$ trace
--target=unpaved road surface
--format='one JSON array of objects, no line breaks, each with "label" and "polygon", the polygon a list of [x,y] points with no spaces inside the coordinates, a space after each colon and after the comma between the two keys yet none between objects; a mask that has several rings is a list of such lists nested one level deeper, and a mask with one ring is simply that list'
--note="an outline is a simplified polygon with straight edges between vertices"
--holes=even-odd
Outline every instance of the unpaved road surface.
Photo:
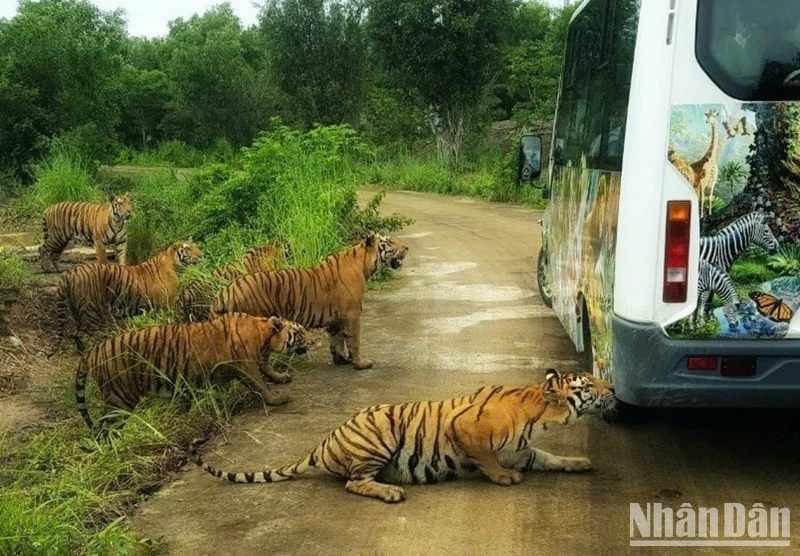
[{"label": "unpaved road surface", "polygon": [[[629,506],[631,502],[716,507],[728,502],[788,507],[794,512],[792,548],[749,549],[761,554],[800,553],[800,512],[800,415],[796,412],[679,412],[651,414],[637,424],[607,425],[592,416],[569,428],[552,428],[534,444],[562,455],[589,455],[596,470],[586,474],[529,473],[521,485],[500,488],[480,478],[429,486],[407,486],[407,502],[395,506],[345,493],[343,481],[313,472],[285,484],[235,485],[220,481],[193,467],[140,508],[133,525],[150,536],[163,537],[174,555],[371,554],[423,554],[500,555],[511,554],[616,555],[630,553],[665,554],[665,549],[629,548]],[[305,455],[331,430],[361,407],[383,403],[446,398],[468,393],[485,384],[522,384],[540,381],[547,366],[577,369],[579,360],[560,325],[535,294],[535,259],[539,246],[538,214],[521,208],[424,194],[389,193],[383,209],[411,215],[417,222],[399,234],[411,247],[405,268],[387,290],[368,293],[364,314],[364,353],[377,361],[369,372],[329,365],[326,345],[314,353],[310,367],[295,373],[293,383],[285,387],[293,401],[285,407],[238,417],[226,441],[219,438],[205,455],[210,463],[227,469],[253,470],[290,463]],[[706,554],[732,553],[743,548],[667,549]]]}]

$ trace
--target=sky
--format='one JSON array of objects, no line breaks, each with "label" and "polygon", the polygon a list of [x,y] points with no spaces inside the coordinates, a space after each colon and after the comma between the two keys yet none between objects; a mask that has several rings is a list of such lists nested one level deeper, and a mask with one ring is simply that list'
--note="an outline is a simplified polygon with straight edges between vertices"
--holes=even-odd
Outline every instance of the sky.
[{"label": "sky", "polygon": [[[131,35],[138,36],[154,37],[168,34],[168,22],[179,17],[187,18],[196,13],[202,13],[212,6],[221,3],[223,0],[93,0],[93,3],[102,9],[109,11],[118,8],[124,9],[128,25],[128,30]],[[228,0],[245,27],[256,23],[257,16],[259,9],[254,0]],[[13,0],[0,0],[0,17],[11,18],[16,12],[17,1]],[[563,0],[543,0],[548,4],[556,6],[563,6]]]}]

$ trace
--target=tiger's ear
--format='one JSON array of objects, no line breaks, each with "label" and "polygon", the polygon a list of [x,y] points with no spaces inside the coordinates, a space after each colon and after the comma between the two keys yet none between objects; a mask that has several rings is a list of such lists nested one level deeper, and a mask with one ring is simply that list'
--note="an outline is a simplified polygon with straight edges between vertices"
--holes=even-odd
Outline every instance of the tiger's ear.
[{"label": "tiger's ear", "polygon": [[270,320],[272,326],[275,331],[278,332],[283,329],[284,325],[284,323],[282,319],[278,317],[271,317]]},{"label": "tiger's ear", "polygon": [[366,235],[366,236],[364,240],[367,247],[370,248],[374,246],[375,244],[375,234],[371,232]]},{"label": "tiger's ear", "polygon": [[114,194],[110,194],[109,197],[108,201],[112,203],[113,203],[116,197]]},{"label": "tiger's ear", "polygon": [[560,404],[564,402],[562,389],[557,381],[562,377],[555,369],[548,369],[545,376],[546,380],[543,392],[543,396],[546,401],[550,403]]}]

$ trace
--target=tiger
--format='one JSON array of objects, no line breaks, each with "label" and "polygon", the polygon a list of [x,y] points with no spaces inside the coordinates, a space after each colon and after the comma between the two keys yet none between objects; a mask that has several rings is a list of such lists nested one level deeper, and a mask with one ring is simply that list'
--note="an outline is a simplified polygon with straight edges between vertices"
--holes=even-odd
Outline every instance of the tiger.
[{"label": "tiger", "polygon": [[94,245],[98,263],[107,264],[106,246],[114,246],[115,260],[122,265],[127,265],[127,229],[133,214],[132,203],[127,195],[112,195],[107,203],[101,204],[85,202],[62,202],[49,206],[43,213],[43,241],[40,247],[40,263],[45,272],[49,271],[47,260],[52,266],[52,271],[60,272],[58,263],[62,253],[72,239],[82,239]]},{"label": "tiger", "polygon": [[239,259],[213,271],[210,278],[203,277],[194,279],[181,288],[177,302],[178,311],[183,319],[197,321],[207,319],[209,315],[209,307],[217,292],[223,287],[235,279],[254,272],[275,270],[281,266],[290,266],[294,264],[294,255],[290,242],[277,242],[273,241],[264,246],[250,249]]},{"label": "tiger", "polygon": [[277,352],[295,355],[305,355],[314,342],[307,330],[299,324],[275,317],[265,318],[233,313],[209,321],[158,325],[121,334],[96,345],[82,357],[76,372],[75,390],[78,409],[90,430],[97,430],[87,410],[85,391],[87,377],[90,371],[108,408],[133,411],[143,396],[172,398],[176,385],[182,382],[199,387],[212,378],[214,383],[223,383],[235,378],[244,378],[268,405],[286,404],[289,398],[268,388],[264,378],[269,369],[266,363],[271,353]]},{"label": "tiger", "polygon": [[63,339],[66,322],[67,309],[71,310],[75,323],[75,341],[78,352],[83,353],[84,347],[81,336],[84,330],[90,327],[98,327],[109,318],[133,316],[145,308],[160,309],[173,307],[178,294],[180,274],[184,268],[200,261],[203,256],[197,245],[191,239],[175,243],[159,254],[137,265],[125,266],[90,263],[71,268],[61,275],[57,290],[57,311],[58,327],[56,331],[56,344],[51,356],[57,352]]},{"label": "tiger", "polygon": [[343,365],[352,363],[355,369],[361,370],[371,368],[375,362],[360,355],[360,321],[367,280],[382,267],[401,268],[409,248],[396,238],[369,233],[360,243],[330,256],[315,267],[303,269],[287,269],[268,272],[257,272],[235,280],[221,290],[211,304],[211,315],[216,316],[231,312],[241,312],[261,316],[279,316],[294,320],[309,328],[326,328],[331,338],[330,349],[334,364]]},{"label": "tiger", "polygon": [[202,440],[195,440],[191,446],[191,458],[200,467],[215,477],[237,483],[276,482],[290,479],[314,467],[345,479],[347,492],[394,503],[405,500],[405,493],[399,484],[432,483],[464,476],[479,471],[495,484],[507,486],[522,482],[522,472],[535,470],[586,471],[591,468],[590,459],[580,457],[560,457],[530,446],[531,435],[553,423],[567,425],[590,413],[612,411],[615,403],[613,384],[587,373],[560,373],[554,369],[547,369],[544,383],[521,387],[485,386],[471,395],[447,400],[372,406],[360,411],[331,433],[307,456],[291,465],[259,472],[229,472],[216,469],[203,461],[197,450]]}]

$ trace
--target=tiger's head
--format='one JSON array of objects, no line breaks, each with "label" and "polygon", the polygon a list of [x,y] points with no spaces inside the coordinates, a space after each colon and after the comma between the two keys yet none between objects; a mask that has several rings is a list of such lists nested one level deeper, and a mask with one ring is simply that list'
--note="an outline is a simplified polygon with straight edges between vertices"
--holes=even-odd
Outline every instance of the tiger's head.
[{"label": "tiger's head", "polygon": [[132,217],[132,204],[128,195],[112,195],[109,200],[111,207],[111,213],[112,217],[115,222],[128,222]]},{"label": "tiger's head", "polygon": [[183,267],[196,264],[203,258],[202,252],[190,237],[188,240],[176,242],[171,246],[176,262],[179,267]]},{"label": "tiger's head", "polygon": [[602,414],[613,411],[616,401],[612,383],[588,373],[568,373],[562,374],[554,369],[548,369],[545,374],[544,397],[547,402],[557,405],[568,406],[570,412],[577,417],[590,413],[598,412]]},{"label": "tiger's head", "polygon": [[403,261],[407,254],[409,249],[404,243],[397,239],[389,236],[378,235],[378,252],[381,266],[388,266],[396,270],[402,267]]},{"label": "tiger's head", "polygon": [[271,352],[276,352],[295,355],[305,355],[310,347],[315,343],[309,331],[303,326],[293,321],[282,319],[278,317],[269,317],[269,324],[272,328],[274,332],[262,348]]}]

